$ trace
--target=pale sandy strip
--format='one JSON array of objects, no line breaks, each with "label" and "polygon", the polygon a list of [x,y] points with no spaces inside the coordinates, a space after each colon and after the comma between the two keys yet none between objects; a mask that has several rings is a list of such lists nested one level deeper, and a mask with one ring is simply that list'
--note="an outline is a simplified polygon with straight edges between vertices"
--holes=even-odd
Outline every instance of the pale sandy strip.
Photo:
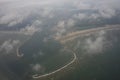
[{"label": "pale sandy strip", "polygon": [[110,26],[112,27],[107,26],[105,27],[95,28],[91,29],[83,30],[70,33],[60,38],[55,39],[58,40],[63,43],[70,40],[74,39],[78,36],[80,36],[80,34],[84,34],[92,32],[94,32],[102,30],[108,30],[116,28],[120,28],[120,27],[116,26]]},{"label": "pale sandy strip", "polygon": [[36,76],[36,74],[32,76],[34,79],[44,77],[54,74],[57,72],[58,72],[66,68],[73,63],[74,63],[77,58],[76,54],[72,51],[74,57],[72,61],[67,64],[59,69],[56,70],[50,73],[44,74],[45,75]]},{"label": "pale sandy strip", "polygon": [[[115,28],[120,28],[120,27],[116,26],[110,26],[112,27],[107,26],[105,27],[95,28],[86,30],[78,31],[72,33],[66,34],[68,35],[61,37],[63,38],[56,38],[56,40],[59,40],[61,42],[70,40],[76,38],[77,36],[78,35],[87,33],[92,32],[103,30],[110,29],[108,30]],[[55,73],[60,71],[67,67],[73,63],[74,63],[77,58],[76,53],[75,54],[72,50],[72,52],[74,56],[73,60],[64,66],[59,69],[56,70],[50,73],[45,74],[43,75],[37,76],[37,74],[33,75],[32,77],[35,79],[45,77],[50,75],[55,74]]]}]

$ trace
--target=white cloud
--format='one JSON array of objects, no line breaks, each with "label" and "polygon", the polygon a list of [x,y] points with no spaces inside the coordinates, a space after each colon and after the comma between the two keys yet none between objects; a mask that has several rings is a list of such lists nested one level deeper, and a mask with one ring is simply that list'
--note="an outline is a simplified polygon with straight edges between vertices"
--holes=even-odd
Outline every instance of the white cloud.
[{"label": "white cloud", "polygon": [[102,16],[98,13],[89,13],[91,14],[83,13],[77,13],[79,14],[75,14],[73,17],[82,21],[85,20],[93,21],[94,20],[95,21],[100,20],[98,19]]},{"label": "white cloud", "polygon": [[26,27],[21,29],[20,31],[24,33],[26,35],[32,35],[37,31],[39,30],[33,26],[26,26]]},{"label": "white cloud", "polygon": [[82,10],[99,11],[97,12],[99,13],[92,13],[86,14],[86,12],[81,13],[80,11],[80,13],[75,15],[76,19],[77,17],[81,20],[86,19],[95,19],[93,20],[100,18],[100,17],[103,18],[107,18],[108,19],[113,17],[117,14],[116,11],[120,10],[119,4],[120,2],[119,0],[93,0],[95,1],[91,0],[82,0],[80,1],[78,0],[73,1],[75,2],[74,5],[77,9]]},{"label": "white cloud", "polygon": [[[0,4],[4,4],[5,5],[0,5],[0,13],[1,11],[0,16],[0,24],[7,24],[9,26],[13,26],[17,24],[21,23],[29,17],[32,15],[30,14],[36,15],[45,17],[49,16],[50,18],[54,16],[53,15],[49,13],[52,11],[50,10],[52,9],[47,6],[42,6],[48,3],[49,4],[51,4],[51,1],[43,0],[42,1],[36,0],[37,1],[32,0],[28,1],[30,0],[22,0],[24,1],[18,0],[5,0],[7,1],[2,0],[1,2],[0,0]],[[39,14],[41,15],[38,15]]]},{"label": "white cloud", "polygon": [[32,24],[32,26],[39,27],[41,26],[42,22],[43,21],[37,20],[35,20]]},{"label": "white cloud", "polygon": [[75,20],[71,19],[70,18],[67,22],[67,26],[69,27],[73,27],[75,24]]},{"label": "white cloud", "polygon": [[95,20],[99,19],[100,15],[96,13],[94,13],[90,15],[89,18],[93,20]]},{"label": "white cloud", "polygon": [[52,8],[46,7],[47,8],[43,8],[40,14],[41,15],[39,16],[46,17],[52,18],[53,16],[52,12]]},{"label": "white cloud", "polygon": [[79,40],[74,48],[74,50],[77,50],[81,44],[81,42]]},{"label": "white cloud", "polygon": [[71,18],[70,19],[58,21],[56,25],[53,27],[53,31],[56,33],[55,36],[60,37],[68,31],[66,30],[72,29],[70,28],[74,27],[75,23],[75,20]]},{"label": "white cloud", "polygon": [[[17,24],[21,23],[31,14],[27,12],[26,13],[14,11],[10,11],[12,12],[7,12],[2,16],[0,18],[0,24],[8,24],[8,26],[13,26]],[[9,14],[8,15],[8,13],[9,13]]]},{"label": "white cloud", "polygon": [[62,34],[66,32],[65,25],[65,21],[59,21],[55,27],[54,26],[55,33],[56,31],[56,36],[62,36]]},{"label": "white cloud", "polygon": [[0,24],[9,24],[7,25],[12,26],[18,23],[21,23],[23,19],[22,18],[20,15],[17,15],[13,13],[7,15],[5,15],[0,18]]},{"label": "white cloud", "polygon": [[37,64],[33,65],[32,69],[35,71],[39,71],[41,69],[41,65],[40,64]]},{"label": "white cloud", "polygon": [[85,46],[84,47],[88,54],[89,53],[93,53],[102,52],[104,48],[105,38],[105,32],[104,31],[100,31],[96,36],[95,40],[91,40],[93,39],[91,38],[86,39]]},{"label": "white cloud", "polygon": [[101,17],[106,18],[110,18],[116,15],[116,13],[114,9],[105,8],[107,9],[104,8],[102,9],[100,9],[99,12]]},{"label": "white cloud", "polygon": [[80,14],[76,14],[72,17],[79,19],[80,20],[88,19],[88,15],[84,13],[78,13]]},{"label": "white cloud", "polygon": [[32,64],[30,65],[33,71],[33,72],[38,73],[44,73],[45,69],[41,64],[37,63],[36,64]]},{"label": "white cloud", "polygon": [[32,25],[29,26],[29,25],[24,28],[23,27],[20,31],[26,35],[33,35],[35,32],[40,31],[41,31],[41,27],[42,21],[37,20],[33,22]]},{"label": "white cloud", "polygon": [[5,51],[6,53],[10,53],[14,48],[15,50],[15,47],[21,42],[18,40],[8,40],[4,42],[0,47],[0,51]]},{"label": "white cloud", "polygon": [[86,0],[76,0],[73,5],[78,9],[83,10],[85,10],[92,9],[92,8],[91,4],[86,3]]},{"label": "white cloud", "polygon": [[[73,14],[75,17],[81,19],[79,20],[88,19],[93,19],[95,20],[101,17],[104,18],[111,18],[116,15],[116,9],[118,9],[120,10],[119,4],[120,2],[119,0],[93,0],[95,1],[91,0],[21,0],[23,1],[19,0],[0,0],[0,24],[7,24],[9,26],[13,26],[17,24],[21,23],[29,17],[33,15],[35,15],[39,18],[40,16],[48,18],[52,18],[56,15],[52,13],[55,8],[57,11],[57,8],[60,9],[66,8],[66,6],[69,6],[68,9],[70,8],[71,9],[70,7],[75,7],[74,9],[79,10],[96,10],[99,12],[97,13],[89,13],[89,15],[84,12],[82,14],[81,12],[77,14]],[[72,25],[73,23],[72,21],[70,24],[68,20],[68,25]]]}]

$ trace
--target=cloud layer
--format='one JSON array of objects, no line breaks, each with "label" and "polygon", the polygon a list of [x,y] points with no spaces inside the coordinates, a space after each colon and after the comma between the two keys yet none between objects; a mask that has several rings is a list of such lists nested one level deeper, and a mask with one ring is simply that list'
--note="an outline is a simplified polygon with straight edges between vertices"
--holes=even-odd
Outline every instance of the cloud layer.
[{"label": "cloud layer", "polygon": [[[69,26],[70,28],[74,26],[76,25],[74,24],[83,24],[83,21],[91,23],[97,23],[97,21],[100,23],[102,23],[103,19],[110,19],[114,17],[120,13],[120,9],[119,5],[120,1],[118,0],[80,0],[35,0],[37,1],[31,0],[0,0],[0,27],[2,27],[4,25],[10,27],[17,27],[19,24],[20,28],[25,28],[20,30],[24,31],[29,30],[31,30],[27,32],[31,34],[37,31],[38,27],[42,27],[51,26],[48,28],[55,28],[55,27],[59,28],[58,32],[54,31],[56,32],[56,35],[60,35],[67,31],[65,30],[71,30],[67,27]],[[40,24],[36,23],[36,21],[40,21]],[[37,26],[36,28],[36,24],[38,24]],[[61,27],[61,28],[59,27],[60,25]]]}]

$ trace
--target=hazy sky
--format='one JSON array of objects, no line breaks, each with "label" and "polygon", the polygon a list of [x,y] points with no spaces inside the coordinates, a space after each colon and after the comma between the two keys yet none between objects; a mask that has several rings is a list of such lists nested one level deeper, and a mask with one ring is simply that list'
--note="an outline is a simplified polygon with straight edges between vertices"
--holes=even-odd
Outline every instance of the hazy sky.
[{"label": "hazy sky", "polygon": [[[37,26],[44,23],[45,24],[47,24],[44,18],[55,18],[56,13],[52,13],[55,11],[53,10],[58,10],[58,12],[65,12],[66,9],[67,10],[72,11],[81,10],[85,10],[89,12],[90,11],[97,11],[97,13],[89,13],[80,12],[73,14],[69,12],[65,14],[71,14],[69,19],[67,20],[61,20],[59,19],[54,26],[58,27],[58,25],[63,25],[60,29],[62,30],[56,34],[58,34],[64,32],[65,32],[65,28],[72,20],[72,24],[68,25],[70,26],[71,25],[73,26],[77,21],[74,19],[85,20],[91,20],[91,22],[94,21],[100,21],[100,18],[109,19],[110,19],[115,16],[118,15],[120,9],[119,2],[120,4],[120,0],[0,0],[0,25],[2,25],[4,24],[8,26],[9,27],[17,25],[17,24],[21,24],[26,20],[32,15],[37,15],[39,17],[43,17],[38,19],[34,19],[31,24],[27,24],[26,28],[24,29],[22,29],[22,31],[27,30],[32,30],[32,29],[36,31],[36,26],[37,24]],[[64,17],[65,13],[60,17]],[[35,29],[32,28],[34,27]],[[36,23],[36,25],[34,24]],[[33,32],[35,31],[31,31]],[[29,26],[31,27],[28,27]]]},{"label": "hazy sky", "polygon": [[[85,24],[89,23],[95,25],[96,27],[95,23],[103,23],[104,20],[113,21],[118,20],[119,23],[120,21],[120,0],[0,0],[0,29],[1,31],[1,27],[9,28],[18,27],[22,27],[18,30],[21,32],[25,34],[26,35],[32,35],[37,31],[42,32],[42,31],[46,34],[48,34],[49,35],[41,38],[43,38],[43,42],[47,42],[52,36],[52,38],[58,36],[56,37],[61,37],[65,33],[68,31],[72,31],[77,25],[77,30],[79,26],[84,23]],[[87,50],[85,51],[92,53],[101,52],[103,49],[105,37],[106,32],[102,31],[95,34],[97,34],[95,41],[92,41],[92,38],[89,38],[85,40],[85,44],[83,48]],[[21,41],[8,39],[9,40],[4,41],[3,44],[0,45],[0,52],[4,51],[7,53],[11,52],[16,46],[20,44]],[[33,71],[38,71],[44,68],[43,67],[41,64],[32,64],[31,66]],[[81,44],[81,42],[77,43],[80,44]]]},{"label": "hazy sky", "polygon": [[[23,1],[19,0],[0,0],[0,24],[10,23],[8,22],[12,20],[14,20],[9,18],[14,17],[18,17],[18,18],[18,20],[20,16],[21,17],[23,17],[23,18],[19,20],[18,21],[18,23],[20,22],[25,18],[31,14],[29,13],[33,13],[35,9],[36,10],[41,8],[45,9],[44,8],[51,8],[53,9],[57,7],[58,9],[61,8],[65,8],[67,7],[65,6],[70,6],[66,8],[72,9],[88,10],[98,10],[101,14],[102,15],[106,17],[110,17],[114,15],[116,11],[114,10],[119,10],[120,8],[119,8],[120,6],[119,5],[120,1],[118,0],[21,0]],[[7,22],[4,22],[4,20],[7,21]],[[41,13],[39,14],[43,14],[45,13]],[[16,24],[17,24],[17,23],[13,23]],[[50,9],[46,9],[48,10]]]}]

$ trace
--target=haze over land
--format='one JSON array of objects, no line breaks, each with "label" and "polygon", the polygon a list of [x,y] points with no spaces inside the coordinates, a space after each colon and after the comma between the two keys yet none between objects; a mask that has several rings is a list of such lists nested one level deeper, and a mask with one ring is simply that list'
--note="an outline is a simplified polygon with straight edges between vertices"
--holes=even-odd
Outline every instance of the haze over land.
[{"label": "haze over land", "polygon": [[[120,0],[0,0],[0,80],[36,80],[32,77],[35,76],[38,80],[118,80],[114,78],[116,77],[119,79],[120,71],[119,60],[120,37],[119,35],[120,28],[119,30],[120,24]],[[43,78],[37,78],[41,76],[41,75],[46,76]],[[97,30],[100,28],[102,30]],[[111,72],[109,75],[109,71]],[[107,30],[106,28],[107,25]]]}]

